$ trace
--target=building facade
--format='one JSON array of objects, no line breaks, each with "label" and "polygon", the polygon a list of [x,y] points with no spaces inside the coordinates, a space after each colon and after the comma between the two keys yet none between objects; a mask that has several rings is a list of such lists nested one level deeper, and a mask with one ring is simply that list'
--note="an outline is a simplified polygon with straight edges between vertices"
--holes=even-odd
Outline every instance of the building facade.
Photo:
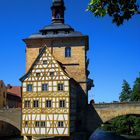
[{"label": "building facade", "polygon": [[25,137],[53,137],[65,139],[73,139],[78,133],[81,134],[86,132],[86,116],[85,112],[87,108],[88,102],[88,91],[93,85],[92,80],[88,78],[89,71],[87,70],[88,64],[87,56],[88,46],[88,37],[79,32],[75,31],[72,27],[64,23],[64,18],[65,6],[63,0],[53,0],[52,7],[51,6],[52,14],[52,23],[40,30],[40,32],[32,35],[28,38],[23,40],[26,44],[26,74],[20,79],[22,83],[22,135]]},{"label": "building facade", "polygon": [[7,85],[7,93],[6,104],[7,108],[21,108],[22,103],[21,102],[21,87],[19,86],[15,86]]},{"label": "building facade", "polygon": [[8,108],[21,108],[21,97],[20,97],[13,93],[9,92],[7,92],[7,96],[6,103],[7,101],[6,106]]},{"label": "building facade", "polygon": [[1,79],[0,82],[0,108],[2,108],[6,107],[6,94],[7,90],[5,85],[3,81]]}]

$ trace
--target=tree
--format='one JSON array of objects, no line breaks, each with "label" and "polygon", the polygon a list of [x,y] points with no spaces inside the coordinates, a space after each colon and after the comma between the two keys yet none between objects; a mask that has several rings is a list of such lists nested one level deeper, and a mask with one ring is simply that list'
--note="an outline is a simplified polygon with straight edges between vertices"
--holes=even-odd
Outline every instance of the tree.
[{"label": "tree", "polygon": [[138,79],[137,77],[134,83],[133,89],[130,99],[131,97],[131,101],[140,101],[140,76]]},{"label": "tree", "polygon": [[130,101],[130,98],[132,91],[130,87],[130,86],[126,80],[123,80],[122,88],[122,92],[120,93],[119,100],[122,102],[126,102]]},{"label": "tree", "polygon": [[134,129],[137,136],[140,136],[140,118],[135,120],[135,124]]},{"label": "tree", "polygon": [[120,135],[124,134],[127,135],[133,135],[140,136],[140,118],[138,116],[130,115],[126,115],[124,116],[120,116],[113,119],[107,124],[105,124],[101,127],[105,130],[115,132]]},{"label": "tree", "polygon": [[140,14],[139,4],[138,6],[137,1],[138,0],[90,0],[89,4],[88,5],[88,10],[92,12],[94,15],[95,16],[103,17],[107,15],[108,15],[112,18],[112,22],[118,25],[118,26],[124,23],[125,20],[127,20],[131,19],[134,15],[139,14]]}]

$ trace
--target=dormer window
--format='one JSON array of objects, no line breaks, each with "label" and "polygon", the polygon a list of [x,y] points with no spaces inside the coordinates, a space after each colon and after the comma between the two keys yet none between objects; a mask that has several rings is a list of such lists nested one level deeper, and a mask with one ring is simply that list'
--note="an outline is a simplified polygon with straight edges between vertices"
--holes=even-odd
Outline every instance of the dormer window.
[{"label": "dormer window", "polygon": [[66,47],[65,50],[65,57],[71,57],[71,48],[70,47]]},{"label": "dormer window", "polygon": [[58,31],[55,31],[52,33],[57,34],[58,34]]},{"label": "dormer window", "polygon": [[40,77],[40,73],[36,73],[36,76],[39,77]]},{"label": "dormer window", "polygon": [[46,65],[47,64],[47,60],[43,60],[43,65]]},{"label": "dormer window", "polygon": [[70,32],[69,31],[65,31],[65,34],[69,34]]},{"label": "dormer window", "polygon": [[53,77],[54,76],[54,72],[50,72],[50,76]]}]

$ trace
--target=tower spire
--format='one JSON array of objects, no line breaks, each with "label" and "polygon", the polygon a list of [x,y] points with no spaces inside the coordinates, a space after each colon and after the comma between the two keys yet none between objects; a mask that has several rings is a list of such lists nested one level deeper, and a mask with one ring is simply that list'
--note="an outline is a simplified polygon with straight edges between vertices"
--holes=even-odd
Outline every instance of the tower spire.
[{"label": "tower spire", "polygon": [[52,14],[52,23],[64,23],[64,12],[66,8],[65,9],[64,1],[62,0],[53,0],[52,3],[52,8],[51,6]]}]

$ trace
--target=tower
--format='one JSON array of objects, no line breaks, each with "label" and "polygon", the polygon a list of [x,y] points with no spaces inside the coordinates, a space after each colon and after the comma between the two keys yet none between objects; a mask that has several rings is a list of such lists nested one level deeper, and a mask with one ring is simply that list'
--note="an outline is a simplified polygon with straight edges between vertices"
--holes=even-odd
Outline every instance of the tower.
[{"label": "tower", "polygon": [[53,0],[53,3],[51,8],[52,12],[52,23],[64,23],[64,13],[65,9],[64,2],[63,0]]},{"label": "tower", "polygon": [[43,136],[48,137],[48,136],[59,137],[66,137],[71,139],[79,132],[85,131],[86,118],[85,113],[87,107],[88,101],[88,91],[92,86],[92,81],[88,77],[89,73],[87,69],[88,62],[86,54],[88,50],[88,36],[85,36],[81,33],[76,31],[69,25],[64,23],[64,16],[65,6],[63,0],[53,0],[51,9],[52,11],[52,22],[50,25],[46,26],[37,33],[30,36],[23,41],[26,43],[26,74],[20,79],[22,83],[22,135],[25,136],[35,136],[39,137]]}]

